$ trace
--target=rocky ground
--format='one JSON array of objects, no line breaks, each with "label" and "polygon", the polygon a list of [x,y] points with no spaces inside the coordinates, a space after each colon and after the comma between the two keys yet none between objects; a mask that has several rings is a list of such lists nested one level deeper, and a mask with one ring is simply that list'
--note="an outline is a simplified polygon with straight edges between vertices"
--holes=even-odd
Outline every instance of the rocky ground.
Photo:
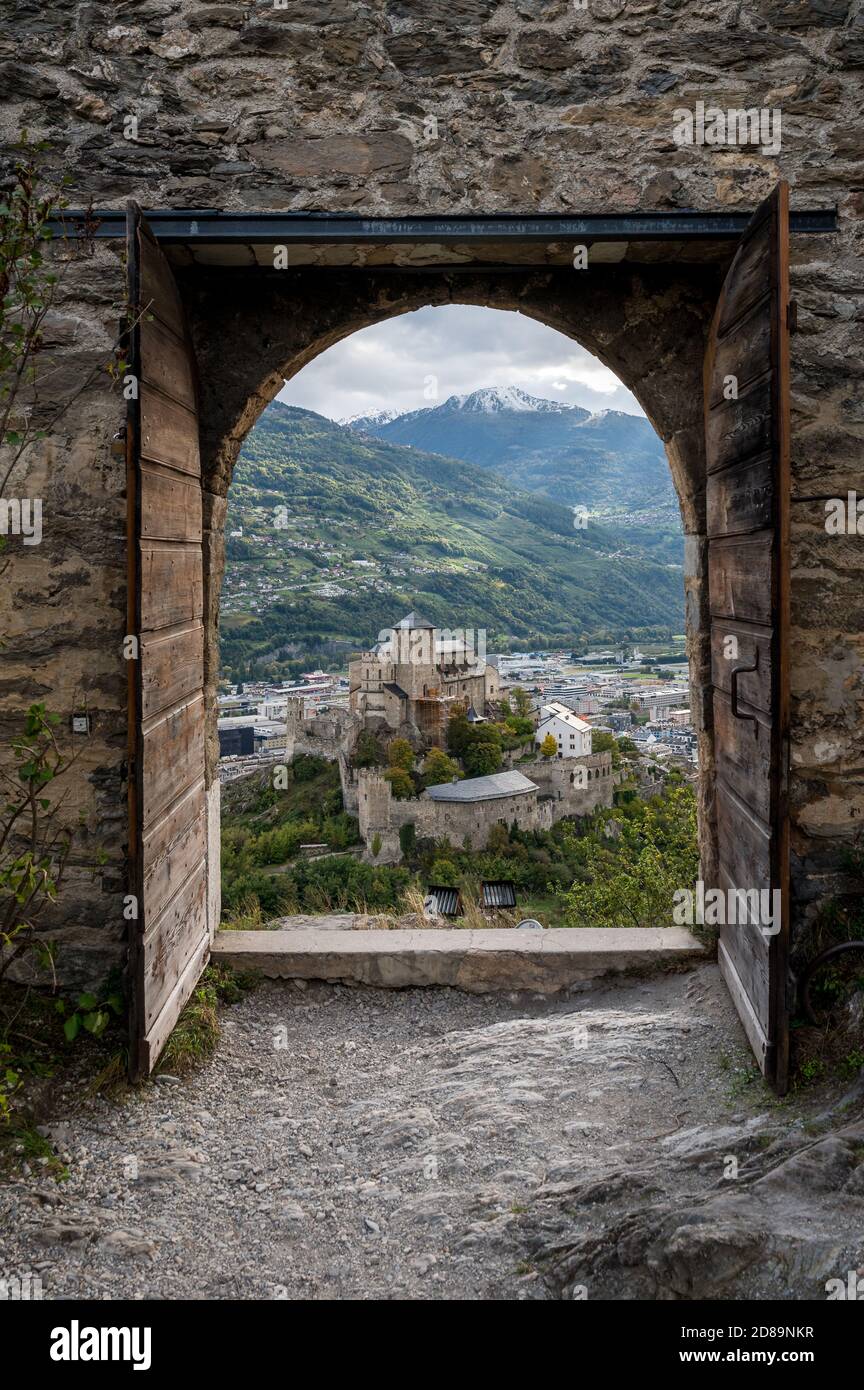
[{"label": "rocky ground", "polygon": [[864,1267],[864,1096],[860,1087],[844,1100],[776,1103],[756,1077],[737,1021],[713,964],[686,973],[626,980],[563,997],[471,996],[447,990],[386,991],[319,985],[264,984],[223,1015],[223,1036],[215,1057],[190,1079],[164,1077],[119,1102],[96,1098],[59,1114],[50,1131],[57,1150],[69,1157],[69,1181],[55,1184],[38,1167],[0,1190],[1,1264],[7,1273],[39,1273],[46,1298],[296,1299],[825,1298],[825,1280]]}]

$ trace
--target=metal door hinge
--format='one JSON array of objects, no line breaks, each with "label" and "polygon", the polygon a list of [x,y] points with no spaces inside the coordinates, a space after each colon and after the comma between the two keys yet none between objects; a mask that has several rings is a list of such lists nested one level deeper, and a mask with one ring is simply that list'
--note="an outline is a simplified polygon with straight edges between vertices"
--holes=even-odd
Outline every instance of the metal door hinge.
[{"label": "metal door hinge", "polygon": [[786,325],[789,333],[794,335],[798,330],[798,306],[796,300],[791,300],[787,302],[786,319]]}]

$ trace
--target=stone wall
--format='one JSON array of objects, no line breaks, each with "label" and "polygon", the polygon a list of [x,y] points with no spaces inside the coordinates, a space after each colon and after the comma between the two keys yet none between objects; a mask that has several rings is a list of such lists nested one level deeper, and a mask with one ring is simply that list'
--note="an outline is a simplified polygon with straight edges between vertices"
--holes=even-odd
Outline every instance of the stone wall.
[{"label": "stone wall", "polygon": [[[520,765],[519,771],[537,784],[539,792],[494,800],[468,803],[437,801],[422,796],[416,799],[393,798],[388,781],[376,770],[361,769],[356,779],[356,805],[360,834],[366,845],[365,859],[372,862],[398,862],[402,857],[398,833],[403,826],[413,823],[417,838],[448,838],[455,847],[484,848],[491,828],[502,823],[509,827],[514,820],[521,830],[546,830],[563,817],[588,815],[599,806],[612,806],[615,781],[609,753],[599,753],[580,760],[543,761]],[[381,843],[377,855],[371,851],[375,838]],[[584,783],[579,784],[580,773],[585,775]]]},{"label": "stone wall", "polygon": [[[864,816],[864,612],[861,539],[826,537],[821,500],[860,485],[864,410],[861,403],[862,233],[864,158],[861,129],[864,11],[859,0],[590,0],[585,11],[559,0],[328,0],[238,5],[193,0],[37,5],[9,0],[0,29],[0,71],[7,102],[0,117],[0,138],[7,148],[22,126],[49,142],[52,167],[70,171],[72,205],[120,206],[130,194],[145,206],[352,210],[375,214],[751,209],[781,175],[791,181],[793,207],[838,205],[840,229],[835,238],[793,238],[792,283],[800,330],[793,340],[792,680],[792,850],[797,918],[844,881],[842,851]],[[580,280],[561,271],[507,278],[398,275],[385,269],[330,271],[313,283],[296,271],[256,291],[220,271],[185,274],[201,376],[208,574],[208,681],[214,692],[225,495],[241,439],[286,376],[357,327],[427,303],[472,302],[519,309],[577,338],[632,387],[666,443],[687,529],[687,623],[703,778],[701,804],[705,877],[712,875],[711,716],[703,695],[708,683],[701,426],[700,353],[721,267],[684,264],[672,246],[658,246],[650,263],[604,267]],[[56,370],[44,385],[47,434],[11,493],[45,498],[45,540],[27,551],[13,545],[0,599],[4,667],[0,727],[6,740],[30,699],[45,698],[64,720],[86,699],[94,723],[70,782],[70,818],[84,820],[75,848],[75,876],[63,898],[66,958],[98,971],[121,956],[126,744],[124,465],[110,447],[125,411],[99,368],[111,352],[123,299],[123,246],[99,245],[94,257],[67,269],[48,328]],[[673,109],[698,102],[781,107],[785,126],[781,153],[675,145],[671,138]],[[210,731],[210,772],[215,768],[215,716]]]},{"label": "stone wall", "polygon": [[537,784],[542,797],[552,798],[556,802],[555,819],[565,816],[586,816],[599,807],[612,807],[617,778],[613,771],[611,752],[591,754],[579,759],[539,759],[535,762],[518,764],[517,770]]}]

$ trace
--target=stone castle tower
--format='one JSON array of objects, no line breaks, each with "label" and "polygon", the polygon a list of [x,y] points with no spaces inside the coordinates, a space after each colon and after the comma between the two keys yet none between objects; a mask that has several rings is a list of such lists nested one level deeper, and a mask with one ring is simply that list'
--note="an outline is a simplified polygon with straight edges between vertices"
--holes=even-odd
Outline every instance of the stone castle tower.
[{"label": "stone castle tower", "polygon": [[391,823],[391,804],[392,794],[390,784],[376,769],[360,769],[358,781],[358,819],[361,836],[366,839],[376,831],[389,831]]},{"label": "stone castle tower", "polygon": [[297,741],[303,732],[304,720],[304,700],[300,697],[288,697],[286,704],[286,758],[290,761],[295,755]]}]

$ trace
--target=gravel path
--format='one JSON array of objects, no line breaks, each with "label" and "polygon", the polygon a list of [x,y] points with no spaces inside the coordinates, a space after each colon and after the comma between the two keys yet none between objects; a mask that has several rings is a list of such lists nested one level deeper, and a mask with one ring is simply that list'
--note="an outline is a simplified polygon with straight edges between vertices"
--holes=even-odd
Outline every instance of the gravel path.
[{"label": "gravel path", "polygon": [[[223,1035],[216,1057],[185,1081],[164,1076],[120,1104],[96,1098],[52,1126],[56,1147],[70,1156],[71,1179],[57,1185],[36,1171],[0,1191],[5,1269],[40,1273],[45,1297],[213,1299],[504,1299],[578,1297],[572,1240],[594,1237],[626,1211],[646,1214],[659,1191],[677,1208],[722,1182],[722,1155],[770,1145],[778,1125],[761,1082],[755,1082],[740,1027],[713,964],[686,973],[622,981],[564,998],[465,995],[451,990],[380,991],[321,985],[264,984],[222,1015]],[[646,1291],[641,1266],[602,1297],[687,1297],[685,1293]]]}]

